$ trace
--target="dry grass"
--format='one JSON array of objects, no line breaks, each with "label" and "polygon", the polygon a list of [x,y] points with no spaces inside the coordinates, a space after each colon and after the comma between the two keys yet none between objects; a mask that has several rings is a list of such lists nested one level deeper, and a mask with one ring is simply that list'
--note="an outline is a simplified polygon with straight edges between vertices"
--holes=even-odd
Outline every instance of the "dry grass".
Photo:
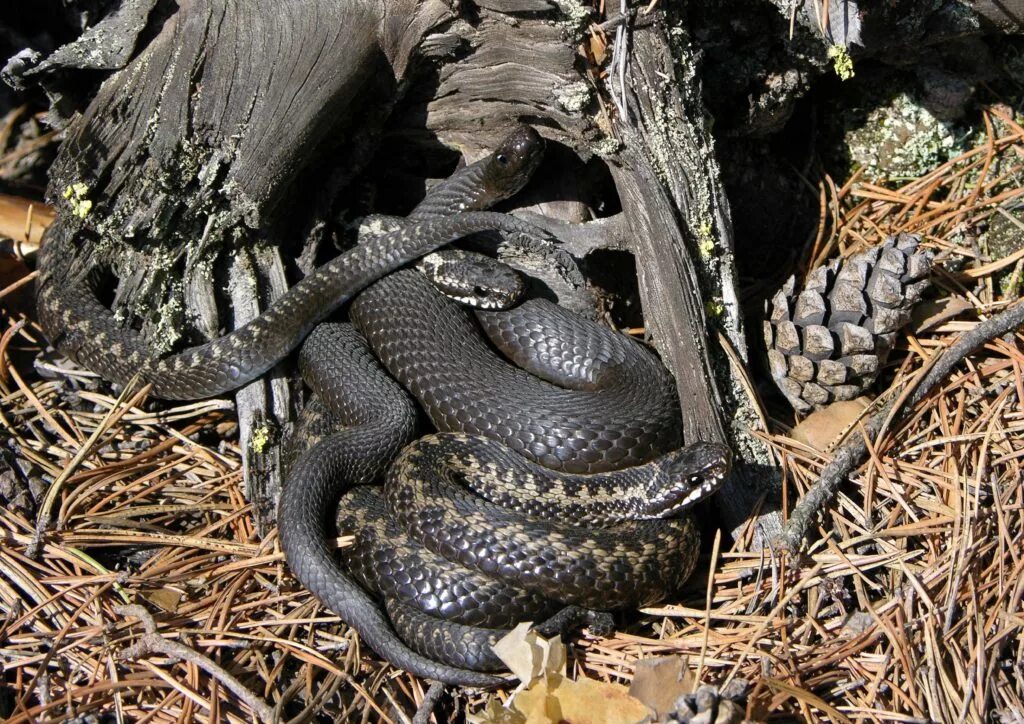
[{"label": "dry grass", "polygon": [[[269,706],[286,706],[289,717],[326,705],[336,719],[403,721],[424,694],[422,683],[382,665],[287,576],[273,530],[260,532],[244,495],[230,409],[218,401],[168,408],[93,392],[91,375],[55,369],[40,352],[38,329],[13,314],[0,342],[0,421],[6,433],[0,481],[9,504],[0,511],[0,595],[4,677],[15,723],[109,712],[131,721],[253,720],[251,712],[195,655],[175,660],[160,652],[124,659],[124,653],[146,633],[142,623],[117,612],[125,602],[141,603],[154,614],[159,634],[222,666]],[[615,638],[583,642],[572,665],[581,675],[626,682],[638,657],[684,653],[705,680],[720,682],[737,675],[755,682],[749,713],[754,718],[798,717],[842,721],[980,721],[994,712],[1023,713],[1024,542],[1021,462],[1024,457],[1024,354],[1021,334],[993,341],[959,368],[943,387],[869,444],[871,455],[830,510],[820,537],[800,561],[749,549],[750,534],[730,548],[719,542],[686,593]],[[967,297],[979,318],[1005,307],[995,274],[1020,273],[1021,255],[992,261],[970,240],[984,222],[1024,195],[1024,131],[1001,109],[988,113],[988,143],[902,188],[822,182],[822,224],[810,248],[807,267],[897,231],[919,232],[932,248],[968,259],[962,271],[938,276],[941,288]],[[963,314],[928,331],[909,336],[891,388],[898,391],[975,316]],[[783,435],[781,426],[761,436],[780,456],[790,502],[812,481],[826,458]],[[51,529],[35,532],[46,486],[53,481]]]}]

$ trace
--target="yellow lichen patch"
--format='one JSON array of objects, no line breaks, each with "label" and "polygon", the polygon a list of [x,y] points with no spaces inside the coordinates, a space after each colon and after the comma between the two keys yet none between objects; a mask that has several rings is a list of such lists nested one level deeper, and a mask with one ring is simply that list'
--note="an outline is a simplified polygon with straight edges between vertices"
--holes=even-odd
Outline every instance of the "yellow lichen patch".
[{"label": "yellow lichen patch", "polygon": [[93,206],[93,202],[87,198],[88,193],[90,189],[88,185],[81,182],[76,182],[66,187],[63,196],[69,203],[73,214],[83,219],[89,214]]},{"label": "yellow lichen patch", "polygon": [[265,425],[254,428],[250,441],[250,448],[257,454],[262,454],[270,441],[270,429]]},{"label": "yellow lichen patch", "polygon": [[698,230],[698,249],[703,259],[708,259],[713,255],[715,248],[715,240],[713,234],[713,227],[710,221],[705,221]]},{"label": "yellow lichen patch", "polygon": [[855,74],[853,66],[853,61],[844,45],[832,45],[828,50],[828,56],[833,62],[833,67],[835,72],[840,79],[845,81],[851,79]]}]

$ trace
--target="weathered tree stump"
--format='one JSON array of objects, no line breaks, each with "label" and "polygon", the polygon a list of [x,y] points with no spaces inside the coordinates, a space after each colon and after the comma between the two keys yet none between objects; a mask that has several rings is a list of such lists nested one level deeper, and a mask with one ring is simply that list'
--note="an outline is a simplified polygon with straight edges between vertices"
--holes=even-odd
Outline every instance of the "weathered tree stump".
[{"label": "weathered tree stump", "polygon": [[[541,211],[570,251],[594,272],[602,249],[633,254],[646,332],[677,380],[684,417],[684,439],[730,440],[740,455],[739,474],[717,504],[731,530],[742,524],[771,477],[771,463],[746,431],[757,424],[738,375],[721,349],[720,333],[743,362],[748,356],[735,280],[733,231],[701,88],[701,49],[683,5],[635,11],[608,6],[603,26],[614,43],[607,78],[578,49],[595,18],[591,9],[570,0],[488,0],[454,9],[440,0],[317,0],[298,4],[124,0],[116,12],[46,59],[23,52],[4,71],[18,82],[39,84],[51,94],[53,117],[67,121],[66,137],[51,172],[50,199],[63,205],[50,235],[75,240],[82,270],[97,264],[112,269],[118,282],[110,303],[160,349],[211,338],[252,318],[317,261],[341,205],[359,210],[358,191],[389,174],[391,191],[402,174],[414,181],[406,210],[422,192],[423,167],[399,163],[403,155],[433,162],[434,176],[444,175],[445,144],[473,158],[488,149],[517,121],[533,122],[557,145],[547,183],[520,202],[522,214]],[[813,75],[828,68],[828,46],[860,41],[868,52],[887,53],[900,44],[878,33],[893,8],[861,9],[851,2],[831,2],[827,20],[815,15],[815,5],[774,1],[781,18],[791,18],[796,52],[783,56],[768,92],[754,99],[739,131],[764,132],[781,124]],[[296,389],[288,366],[236,393],[250,499],[271,505],[281,476],[275,442],[294,416]],[[911,37],[927,25],[951,37],[992,27],[1020,30],[1020,1],[924,9],[912,18]],[[113,71],[81,114],[68,119],[75,97],[74,69]],[[549,292],[573,308],[596,315],[595,295],[549,273],[543,280]],[[81,219],[61,197],[74,183],[93,208]]]}]

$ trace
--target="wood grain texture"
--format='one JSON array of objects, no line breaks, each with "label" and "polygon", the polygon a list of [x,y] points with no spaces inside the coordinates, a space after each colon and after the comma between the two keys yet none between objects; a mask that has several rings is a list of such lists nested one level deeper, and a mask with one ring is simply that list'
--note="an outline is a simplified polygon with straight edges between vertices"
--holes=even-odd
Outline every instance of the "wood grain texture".
[{"label": "wood grain texture", "polygon": [[[311,234],[295,230],[312,229],[330,212],[327,204],[292,203],[326,155],[341,150],[352,163],[348,179],[368,157],[358,149],[370,140],[356,131],[361,123],[379,124],[421,35],[450,12],[440,1],[316,0],[299,4],[269,1],[214,0],[180,3],[145,47],[128,60],[123,48],[134,45],[143,15],[153,3],[125,3],[121,19],[104,24],[110,56],[124,67],[108,78],[83,114],[71,125],[51,172],[49,195],[63,213],[51,233],[77,236],[82,268],[96,263],[112,268],[118,280],[113,307],[139,320],[143,333],[159,347],[179,331],[194,341],[216,336],[255,317],[286,289],[285,258],[300,254]],[[249,493],[256,500],[274,500],[281,480],[276,454],[256,455],[248,444],[255,431],[265,427],[279,438],[294,414],[288,380],[279,374],[249,385],[236,396]],[[85,183],[94,209],[82,222],[71,215],[61,193],[72,183]]]}]

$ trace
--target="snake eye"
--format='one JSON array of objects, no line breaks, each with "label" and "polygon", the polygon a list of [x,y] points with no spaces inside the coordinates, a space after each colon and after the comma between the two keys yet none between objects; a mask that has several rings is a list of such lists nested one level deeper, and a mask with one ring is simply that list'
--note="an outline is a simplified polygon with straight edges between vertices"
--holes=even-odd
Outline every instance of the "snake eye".
[{"label": "snake eye", "polygon": [[499,164],[503,166],[508,165],[509,159],[507,155],[503,154],[498,154],[495,159]]}]

